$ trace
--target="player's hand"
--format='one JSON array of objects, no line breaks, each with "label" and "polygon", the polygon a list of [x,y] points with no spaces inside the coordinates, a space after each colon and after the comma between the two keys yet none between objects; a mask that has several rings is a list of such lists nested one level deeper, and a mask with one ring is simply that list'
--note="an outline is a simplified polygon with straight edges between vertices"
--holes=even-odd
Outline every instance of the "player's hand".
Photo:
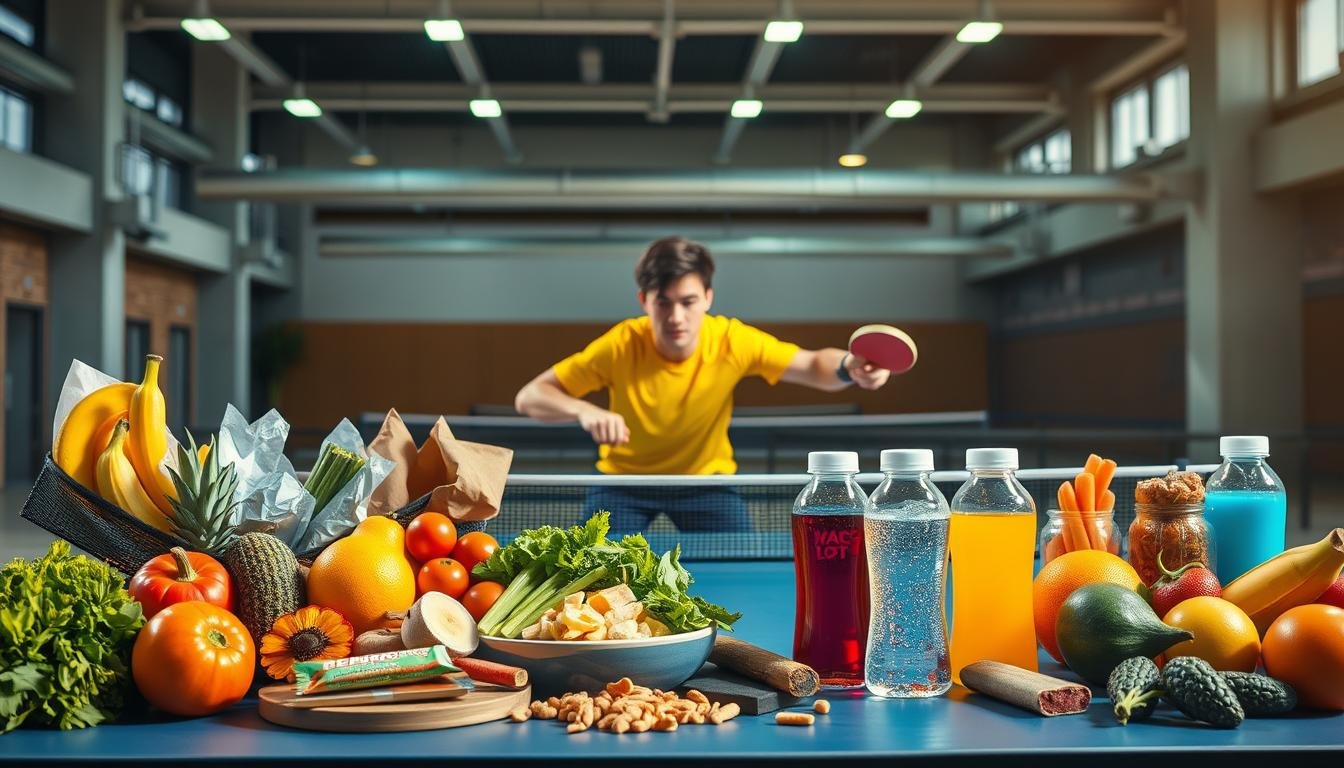
[{"label": "player's hand", "polygon": [[619,414],[606,410],[596,409],[584,413],[579,418],[579,424],[593,439],[597,444],[624,445],[630,441],[630,432],[623,417]]},{"label": "player's hand", "polygon": [[883,386],[887,381],[890,375],[890,371],[876,366],[869,362],[862,356],[850,353],[846,359],[845,367],[853,381],[859,387],[866,390],[876,390]]}]

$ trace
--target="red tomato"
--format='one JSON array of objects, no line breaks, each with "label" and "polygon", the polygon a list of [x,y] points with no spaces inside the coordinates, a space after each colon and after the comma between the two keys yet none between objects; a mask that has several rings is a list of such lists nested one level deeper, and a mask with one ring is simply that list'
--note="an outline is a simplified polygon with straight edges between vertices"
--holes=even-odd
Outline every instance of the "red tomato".
[{"label": "red tomato", "polygon": [[1314,602],[1327,605],[1331,605],[1339,608],[1344,609],[1344,576],[1341,576],[1318,598]]},{"label": "red tomato", "polygon": [[474,619],[479,622],[486,612],[492,607],[504,590],[503,586],[497,582],[483,581],[470,587],[461,599],[463,605]]},{"label": "red tomato", "polygon": [[451,555],[458,540],[455,526],[448,516],[435,512],[426,512],[419,515],[406,527],[406,548],[411,557],[420,562],[427,562],[436,558],[447,557]]},{"label": "red tomato", "polygon": [[167,606],[152,618],[139,632],[133,648],[131,670],[136,686],[151,704],[170,713],[186,716],[200,716],[215,713],[238,702],[248,692],[257,662],[253,643],[247,630],[237,618],[220,607],[201,601],[190,601]]},{"label": "red tomato", "polygon": [[207,554],[187,551],[180,547],[173,547],[168,554],[158,556],[145,563],[128,583],[128,591],[141,605],[146,619],[151,618],[169,605],[196,600],[207,602],[229,611],[233,610],[233,593],[231,577],[225,567]]},{"label": "red tomato", "polygon": [[462,564],[450,558],[437,558],[426,563],[421,567],[417,576],[417,588],[420,595],[432,591],[444,593],[455,599],[459,598],[467,591],[469,582],[468,573]]},{"label": "red tomato", "polygon": [[475,565],[486,560],[500,548],[497,541],[489,535],[483,532],[470,532],[461,537],[453,551],[452,557],[463,565],[469,573],[474,569]]}]

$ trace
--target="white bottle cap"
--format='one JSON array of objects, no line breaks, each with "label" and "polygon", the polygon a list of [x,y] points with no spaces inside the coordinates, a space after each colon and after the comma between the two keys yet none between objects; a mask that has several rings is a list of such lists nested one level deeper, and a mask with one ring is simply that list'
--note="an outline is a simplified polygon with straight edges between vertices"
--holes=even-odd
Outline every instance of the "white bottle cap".
[{"label": "white bottle cap", "polygon": [[933,452],[929,449],[888,449],[882,451],[880,455],[880,471],[885,472],[931,472],[934,468]]},{"label": "white bottle cap", "polygon": [[1222,436],[1220,440],[1220,456],[1270,456],[1268,436]]},{"label": "white bottle cap", "polygon": [[1014,448],[973,448],[966,451],[966,470],[987,469],[1001,469],[1016,470],[1019,466],[1018,450]]},{"label": "white bottle cap", "polygon": [[808,453],[808,473],[857,473],[859,469],[858,452],[844,451],[817,451]]}]

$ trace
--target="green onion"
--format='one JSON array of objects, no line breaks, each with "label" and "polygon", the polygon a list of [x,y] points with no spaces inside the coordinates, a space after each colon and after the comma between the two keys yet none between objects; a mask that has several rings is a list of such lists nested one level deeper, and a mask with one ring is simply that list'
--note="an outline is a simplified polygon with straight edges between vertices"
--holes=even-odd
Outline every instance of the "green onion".
[{"label": "green onion", "polygon": [[329,443],[323,449],[304,487],[316,500],[313,516],[321,512],[343,487],[358,474],[366,462],[364,458],[352,452]]}]

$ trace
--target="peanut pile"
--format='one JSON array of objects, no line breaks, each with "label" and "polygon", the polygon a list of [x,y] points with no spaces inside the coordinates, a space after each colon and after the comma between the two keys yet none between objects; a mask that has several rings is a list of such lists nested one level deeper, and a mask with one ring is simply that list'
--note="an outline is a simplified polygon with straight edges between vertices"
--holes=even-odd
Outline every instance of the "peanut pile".
[{"label": "peanut pile", "polygon": [[530,707],[519,707],[510,712],[511,719],[521,723],[534,716],[540,719],[556,719],[567,723],[567,733],[580,733],[591,728],[616,733],[656,731],[674,732],[679,725],[712,723],[718,726],[740,714],[740,708],[735,702],[724,705],[711,703],[701,691],[689,690],[684,699],[673,693],[636,685],[627,677],[606,686],[604,691],[591,698],[587,692],[571,693],[531,703]]}]

